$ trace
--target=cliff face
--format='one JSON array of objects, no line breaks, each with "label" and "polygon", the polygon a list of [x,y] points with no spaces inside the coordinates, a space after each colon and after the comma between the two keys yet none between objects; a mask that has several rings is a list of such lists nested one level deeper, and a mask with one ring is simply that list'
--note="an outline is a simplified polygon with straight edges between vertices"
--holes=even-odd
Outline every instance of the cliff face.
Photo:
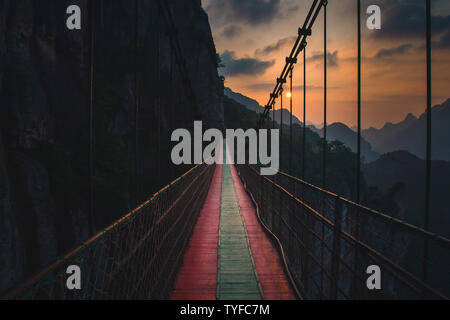
[{"label": "cliff face", "polygon": [[[14,285],[88,237],[88,130],[89,108],[87,0],[0,0],[0,292]],[[135,2],[127,0],[98,0],[95,8],[94,87],[94,203],[95,229],[102,228],[143,200],[179,173],[182,168],[173,168],[170,163],[170,134],[174,128],[191,126],[194,119],[194,112],[187,103],[181,78],[171,53],[169,33],[160,19],[159,28],[156,1],[151,0],[139,1],[138,55],[135,50]],[[171,0],[170,5],[202,118],[209,126],[223,127],[222,84],[217,73],[216,53],[207,17],[198,1]],[[72,3],[82,8],[82,31],[68,31],[65,25],[66,9]],[[138,123],[138,152],[134,151],[136,96],[139,102]],[[138,87],[134,80],[137,73]]]}]

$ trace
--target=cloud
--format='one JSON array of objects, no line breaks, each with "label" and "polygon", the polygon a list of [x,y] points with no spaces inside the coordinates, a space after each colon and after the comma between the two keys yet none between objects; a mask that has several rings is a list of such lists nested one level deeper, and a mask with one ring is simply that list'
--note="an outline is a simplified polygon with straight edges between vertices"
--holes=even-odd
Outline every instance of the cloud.
[{"label": "cloud", "polygon": [[[333,53],[327,52],[327,66],[333,68],[338,67],[339,63],[338,52],[336,49]],[[318,52],[314,52],[312,56],[308,58],[309,61],[316,62],[323,62],[323,53]]]},{"label": "cloud", "polygon": [[252,75],[261,75],[265,73],[267,69],[274,65],[275,61],[264,61],[254,58],[247,57],[243,58],[236,58],[235,51],[225,51],[220,55],[224,68],[224,75],[227,76]]},{"label": "cloud", "polygon": [[266,24],[289,13],[295,12],[300,7],[292,0],[222,0],[211,0],[206,6],[206,10],[213,19],[225,24],[232,21],[237,22],[243,22],[252,25],[257,25]]},{"label": "cloud", "polygon": [[[374,0],[374,3],[380,6],[382,14],[382,21],[381,30],[378,30],[371,32],[371,37],[381,39],[424,39],[425,37],[426,26],[425,1],[421,0]],[[436,36],[446,32],[450,27],[450,16],[432,16],[432,32],[433,36]]]},{"label": "cloud", "polygon": [[275,83],[255,83],[245,86],[246,90],[247,89],[255,91],[266,91],[268,92],[273,90],[275,86]]},{"label": "cloud", "polygon": [[225,27],[222,32],[222,35],[229,39],[231,39],[237,36],[242,33],[242,28],[238,25],[229,25]]},{"label": "cloud", "polygon": [[266,56],[272,53],[279,51],[279,50],[284,48],[289,45],[293,45],[293,44],[297,37],[287,37],[282,39],[281,39],[274,44],[269,45],[261,49],[257,49],[255,52],[256,57],[257,56]]},{"label": "cloud", "polygon": [[[373,0],[374,4],[379,5],[382,11],[382,21],[381,30],[370,32],[370,37],[375,40],[417,41],[425,42],[426,30],[426,22],[425,1],[421,0]],[[450,48],[450,15],[445,16],[443,15],[435,15],[431,17],[431,28],[433,40],[432,47],[438,49],[446,49]],[[441,13],[448,12],[449,6],[448,0],[432,0],[433,11]],[[402,49],[407,51],[412,48],[405,48],[396,47],[400,50]],[[393,51],[391,55],[403,53]],[[377,54],[388,54],[390,52],[380,52]],[[424,45],[418,48],[424,49]]]},{"label": "cloud", "polygon": [[386,49],[382,49],[377,52],[374,57],[375,58],[379,59],[388,58],[393,56],[400,55],[404,54],[408,52],[413,48],[413,44],[405,44],[392,48]]},{"label": "cloud", "polygon": [[446,49],[450,48],[450,30],[447,31],[447,32],[442,35],[439,39],[439,40],[433,42],[432,45],[433,48]]}]

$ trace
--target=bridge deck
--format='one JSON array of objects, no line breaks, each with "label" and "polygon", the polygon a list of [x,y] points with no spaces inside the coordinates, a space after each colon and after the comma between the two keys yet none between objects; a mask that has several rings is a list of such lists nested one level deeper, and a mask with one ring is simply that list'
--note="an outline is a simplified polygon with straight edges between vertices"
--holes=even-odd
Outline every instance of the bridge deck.
[{"label": "bridge deck", "polygon": [[217,298],[221,300],[257,300],[262,299],[262,293],[258,281],[246,231],[246,227],[241,213],[231,174],[230,166],[226,165],[223,167],[220,227],[218,260],[219,264]]},{"label": "bridge deck", "polygon": [[183,265],[177,277],[171,299],[180,300],[192,300],[237,299],[241,300],[254,299],[295,299],[295,295],[291,289],[284,272],[282,262],[274,245],[257,220],[256,211],[239,178],[233,165],[217,165],[209,193],[205,202],[185,256]]},{"label": "bridge deck", "polygon": [[220,206],[222,182],[222,165],[217,165],[209,191],[190,241],[188,249],[184,257],[184,261],[183,266],[177,277],[171,299],[178,300],[215,300],[217,292],[217,257],[219,234],[219,228]]}]

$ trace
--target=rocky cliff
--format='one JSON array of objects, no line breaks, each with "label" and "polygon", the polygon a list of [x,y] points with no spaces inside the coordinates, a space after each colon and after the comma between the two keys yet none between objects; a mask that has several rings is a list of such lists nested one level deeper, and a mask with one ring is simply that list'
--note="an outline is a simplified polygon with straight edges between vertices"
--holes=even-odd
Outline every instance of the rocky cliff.
[{"label": "rocky cliff", "polygon": [[[88,237],[88,220],[89,80],[89,35],[86,0],[0,0],[0,292],[18,283]],[[94,142],[94,202],[95,230],[100,229],[128,211],[178,174],[181,169],[170,165],[170,133],[174,128],[190,126],[195,118],[201,118],[210,126],[223,127],[223,110],[222,105],[223,85],[217,73],[217,57],[207,17],[199,1],[173,0],[169,1],[200,113],[196,115],[187,102],[184,87],[169,39],[172,31],[165,27],[154,0],[142,0],[136,17],[135,2],[127,0],[96,0],[95,5],[93,112]],[[66,8],[72,4],[80,5],[82,12],[82,30],[69,31],[66,27]],[[138,102],[138,151],[135,150],[136,98]],[[136,18],[139,22],[137,52],[135,43]]]}]

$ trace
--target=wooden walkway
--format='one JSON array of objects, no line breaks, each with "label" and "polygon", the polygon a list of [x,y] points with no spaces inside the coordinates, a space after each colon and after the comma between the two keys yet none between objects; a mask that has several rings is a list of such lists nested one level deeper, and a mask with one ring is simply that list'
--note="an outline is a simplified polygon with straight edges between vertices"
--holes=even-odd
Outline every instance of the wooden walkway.
[{"label": "wooden walkway", "polygon": [[216,299],[235,300],[256,300],[260,299],[279,300],[291,300],[295,298],[284,271],[281,259],[272,241],[264,231],[257,218],[255,209],[238,176],[235,167],[231,165],[217,165],[209,193],[201,212],[187,251],[185,255],[183,265],[177,277],[171,299],[180,300],[212,300]]}]

